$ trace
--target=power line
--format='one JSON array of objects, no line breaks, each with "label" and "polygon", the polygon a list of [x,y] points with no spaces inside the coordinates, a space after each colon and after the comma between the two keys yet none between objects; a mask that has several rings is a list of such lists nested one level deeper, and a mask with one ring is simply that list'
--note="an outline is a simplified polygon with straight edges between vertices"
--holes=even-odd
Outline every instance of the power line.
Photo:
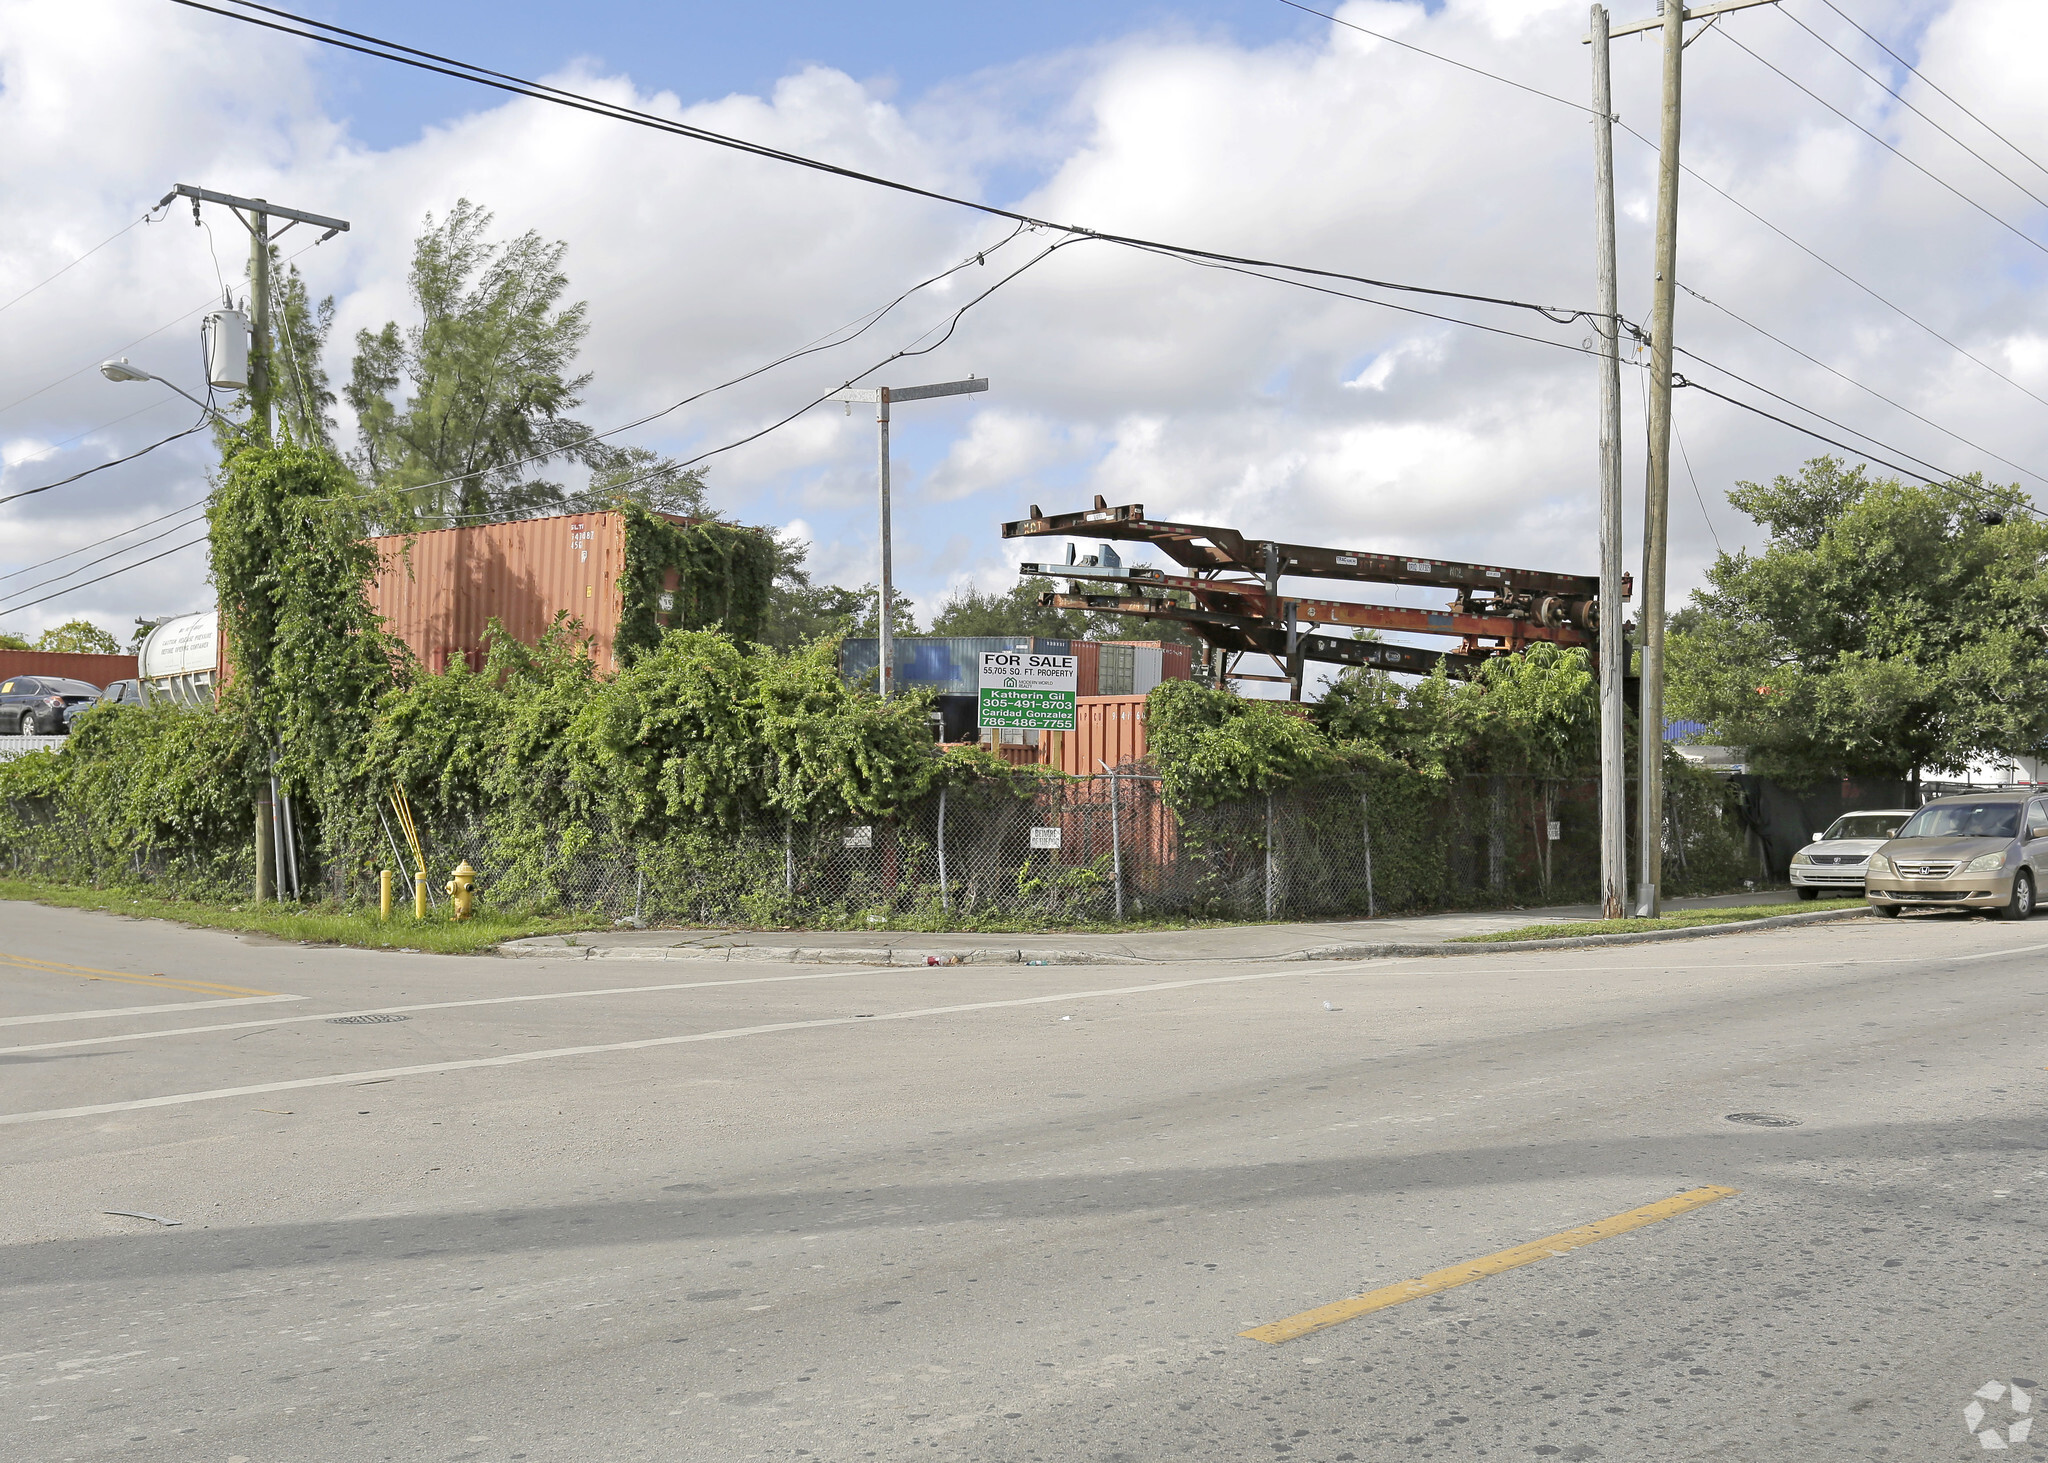
[{"label": "power line", "polygon": [[2048,255],[2048,247],[1972,198],[1822,97],[1774,64],[1750,49],[1725,28],[1716,31],[1725,40],[1780,77],[1792,86],[1952,194],[2034,248]]},{"label": "power line", "polygon": [[1532,86],[1418,46],[1411,43],[1299,3],[1295,0],[1278,0],[1281,4],[1449,65],[1590,115],[1596,115],[1591,108]]},{"label": "power line", "polygon": [[169,519],[180,516],[206,503],[207,499],[203,498],[158,517],[135,525],[65,552],[0,575],[0,581],[10,579],[60,561]]},{"label": "power line", "polygon": [[2042,164],[1920,71],[1830,0],[1821,0],[1843,20],[1900,65],[2022,158],[2038,170],[2048,174],[2048,167]]},{"label": "power line", "polygon": [[204,414],[193,426],[121,457],[97,464],[63,479],[34,488],[0,497],[0,505],[61,487],[103,470],[134,460],[170,443],[204,429],[208,422],[208,415]]},{"label": "power line", "polygon": [[[753,442],[793,422],[812,409],[832,399],[839,392],[897,360],[928,354],[945,344],[968,311],[995,292],[1058,251],[1073,244],[1087,242],[1085,236],[1069,236],[1050,245],[955,310],[944,325],[942,334],[931,344],[900,349],[768,425],[746,435],[676,463],[666,464],[649,472],[606,487],[606,491],[619,491],[652,478],[685,468]],[[448,515],[454,521],[477,520],[531,513],[531,509],[507,509],[474,514]],[[923,340],[942,327],[935,326],[914,339]]]},{"label": "power line", "polygon": [[7,591],[9,596],[29,593],[39,588],[70,578],[86,569],[146,546],[195,525],[191,522],[176,524],[138,543],[125,546],[39,581]]},{"label": "power line", "polygon": [[[2048,406],[2048,397],[2043,397],[1935,329],[1825,257],[1712,181],[1681,161],[1680,166],[1684,173],[1835,274],[1982,369],[2044,406]],[[1658,145],[1625,123],[1617,122],[1617,126],[1655,153]]]},{"label": "power line", "polygon": [[1053,221],[760,144],[461,61],[246,0],[226,2],[315,29],[302,30],[197,0],[170,0],[176,4],[262,28],[614,120],[1021,223],[1107,242],[1251,267],[1275,269],[1380,288],[1533,310],[1561,323],[1592,316],[1590,311],[1482,294],[1441,289],[1244,256],[1108,232]]},{"label": "power line", "polygon": [[[48,384],[0,406],[0,415],[93,369],[109,357],[119,355],[146,341],[215,307],[215,300],[210,297],[202,305],[168,321],[142,336],[100,354],[90,361]],[[316,239],[283,261],[289,263],[318,246],[320,240]]]},{"label": "power line", "polygon": [[[456,484],[481,476],[552,459],[578,447],[640,427],[702,399],[806,356],[853,342],[911,296],[973,265],[985,265],[986,259],[1015,240],[1027,227],[1020,224],[1009,236],[913,286],[887,303],[821,335],[805,346],[730,379],[704,389],[634,421],[600,432],[592,433],[561,449],[535,454],[503,464],[396,490],[403,495]],[[374,493],[359,495],[365,499],[383,495]]]},{"label": "power line", "polygon": [[173,554],[208,542],[208,538],[203,536],[144,559],[79,584],[75,584],[36,600],[0,608],[0,615],[10,614],[32,607],[114,577]]},{"label": "power line", "polygon": [[1842,380],[1893,408],[2020,473],[2048,484],[2047,476],[2016,463],[1907,407],[1803,350],[1680,281],[1678,287],[1689,295]]},{"label": "power line", "polygon": [[1780,6],[1784,18],[1800,28],[1858,72],[1898,101],[1974,158],[2031,199],[2036,204],[2048,209],[2048,201],[2032,191],[1947,129],[1882,79],[1865,68],[1846,53]]},{"label": "power line", "polygon": [[117,240],[139,225],[151,221],[164,205],[147,211],[59,269],[1,305],[0,312],[10,309]]},{"label": "power line", "polygon": [[1885,466],[1893,471],[1931,485],[1939,484],[1943,479],[1931,478],[1877,458],[1866,450],[1833,439],[1755,406],[1690,380],[1674,373],[1673,383],[1675,387],[1697,390],[1729,404],[1787,427],[1797,432]]}]

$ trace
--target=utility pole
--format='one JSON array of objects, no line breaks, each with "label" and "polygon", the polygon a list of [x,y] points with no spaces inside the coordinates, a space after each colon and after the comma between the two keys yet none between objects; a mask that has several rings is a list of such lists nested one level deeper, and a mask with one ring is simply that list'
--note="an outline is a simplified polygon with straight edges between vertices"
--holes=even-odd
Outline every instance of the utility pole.
[{"label": "utility pole", "polygon": [[[271,367],[270,314],[270,242],[300,222],[324,228],[320,243],[351,227],[347,221],[271,205],[266,200],[229,195],[180,183],[159,202],[161,208],[180,196],[190,197],[196,225],[202,201],[227,206],[251,233],[250,265],[252,337],[249,367],[249,391],[253,418],[264,441],[270,438],[273,388]],[[282,894],[283,880],[278,879],[277,852],[283,845],[278,836],[270,784],[259,782],[254,804],[255,900],[260,904]],[[273,216],[289,220],[274,236],[269,225]],[[261,673],[254,666],[246,669],[252,675]]]},{"label": "utility pole", "polygon": [[878,641],[879,693],[885,700],[893,693],[893,558],[891,516],[891,462],[890,429],[892,403],[988,391],[988,378],[972,378],[907,388],[845,388],[828,399],[873,404],[877,407],[880,559],[880,582],[878,598]]},{"label": "utility pole", "polygon": [[1628,24],[1610,32],[1614,36],[1660,28],[1663,48],[1658,206],[1651,330],[1651,363],[1642,590],[1638,619],[1641,655],[1639,804],[1639,873],[1636,914],[1653,918],[1660,912],[1664,799],[1662,778],[1665,609],[1679,175],[1684,24],[1776,0],[1716,0],[1686,8],[1672,0],[1658,0],[1659,19]]},{"label": "utility pole", "polygon": [[1592,91],[1596,171],[1596,241],[1599,277],[1596,331],[1600,344],[1600,575],[1599,608],[1600,769],[1600,848],[1603,919],[1624,918],[1627,897],[1625,727],[1624,681],[1628,651],[1623,610],[1623,507],[1618,283],[1613,156],[1613,125],[1608,14],[1602,5],[1591,6]]}]

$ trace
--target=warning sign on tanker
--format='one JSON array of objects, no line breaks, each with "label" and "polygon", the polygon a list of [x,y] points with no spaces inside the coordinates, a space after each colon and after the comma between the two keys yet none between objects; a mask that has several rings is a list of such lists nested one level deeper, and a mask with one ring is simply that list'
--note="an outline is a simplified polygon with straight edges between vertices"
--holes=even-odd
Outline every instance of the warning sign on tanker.
[{"label": "warning sign on tanker", "polygon": [[982,653],[979,683],[979,725],[983,727],[1055,730],[1074,730],[1078,684],[1077,657],[1019,651]]}]

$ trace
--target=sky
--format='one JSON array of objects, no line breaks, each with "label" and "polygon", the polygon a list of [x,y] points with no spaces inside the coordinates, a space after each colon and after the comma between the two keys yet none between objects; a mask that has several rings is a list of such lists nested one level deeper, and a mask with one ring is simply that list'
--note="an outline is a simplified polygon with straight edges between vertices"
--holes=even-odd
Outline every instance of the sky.
[{"label": "sky", "polygon": [[[0,498],[58,480],[190,426],[194,408],[153,383],[108,383],[93,367],[116,354],[198,391],[198,321],[247,258],[240,225],[218,208],[137,225],[25,296],[185,182],[350,219],[347,235],[285,238],[312,291],[337,301],[328,372],[345,381],[357,330],[412,320],[404,275],[421,222],[465,197],[495,212],[497,233],[564,240],[571,298],[589,302],[582,422],[606,428],[646,415],[815,341],[978,253],[846,343],[706,397],[618,438],[686,458],[751,434],[851,378],[896,386],[985,374],[988,394],[905,405],[895,416],[895,564],[921,619],[960,587],[1004,588],[1021,560],[1064,558],[1063,543],[1000,540],[1000,521],[1107,500],[1279,539],[1590,574],[1597,566],[1598,381],[1586,324],[1473,302],[1373,291],[1380,303],[1343,299],[1003,220],[354,57],[159,0],[0,0],[0,473]],[[1333,15],[1479,69],[1485,77],[1271,0],[1017,6],[363,3],[309,11],[339,24],[921,186],[1083,228],[1580,311],[1594,305],[1592,142],[1581,0],[1352,0]],[[1919,471],[2048,487],[2048,171],[2048,102],[2030,68],[2048,34],[2048,8],[2017,0],[1789,0],[1729,17],[1686,51],[1685,165],[1681,198],[1679,370],[1707,386]],[[71,484],[0,505],[0,628],[26,634],[81,615],[114,630],[211,602],[192,512],[212,466],[204,432]],[[709,462],[712,502],[734,518],[803,534],[821,578],[853,585],[876,577],[872,408],[823,407]],[[1719,553],[1762,542],[1724,494],[1837,449],[1699,391],[1677,393],[1671,551],[1674,608]],[[1616,133],[1622,313],[1648,319],[1655,151]],[[1617,41],[1613,90],[1623,126],[1656,136],[1657,42]],[[1628,559],[1639,570],[1643,371],[1624,370]],[[1951,102],[1853,30],[1844,13],[1912,62]],[[1357,587],[1346,595],[1412,605],[1433,595]],[[915,358],[959,308],[1028,263]],[[1647,17],[1652,0],[1616,0],[1616,23]]]}]

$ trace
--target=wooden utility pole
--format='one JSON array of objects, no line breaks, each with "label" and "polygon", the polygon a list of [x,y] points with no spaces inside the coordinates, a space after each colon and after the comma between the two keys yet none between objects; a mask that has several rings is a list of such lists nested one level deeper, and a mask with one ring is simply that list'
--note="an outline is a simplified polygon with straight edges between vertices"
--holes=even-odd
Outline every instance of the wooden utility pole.
[{"label": "wooden utility pole", "polygon": [[1638,614],[1642,652],[1639,766],[1639,878],[1637,912],[1640,917],[1656,917],[1660,911],[1663,821],[1663,674],[1673,359],[1684,9],[1675,2],[1663,6],[1663,75],[1653,301],[1642,598]]},{"label": "wooden utility pole", "polygon": [[1608,13],[1598,4],[1591,7],[1592,90],[1596,173],[1596,243],[1599,273],[1596,330],[1600,345],[1600,580],[1599,603],[1600,769],[1600,848],[1603,918],[1618,919],[1626,914],[1626,772],[1624,680],[1628,653],[1623,606],[1623,510],[1618,279],[1614,191],[1613,126]]},{"label": "wooden utility pole", "polygon": [[1659,188],[1651,330],[1651,363],[1642,592],[1638,620],[1641,662],[1638,916],[1655,917],[1660,911],[1664,798],[1662,773],[1665,610],[1674,327],[1684,24],[1776,0],[1716,0],[1686,8],[1672,0],[1659,0],[1660,19],[1629,24],[1609,32],[1612,36],[1659,28],[1664,40],[1659,165]]},{"label": "wooden utility pole", "polygon": [[[202,201],[229,207],[251,235],[250,302],[252,331],[248,383],[252,418],[265,442],[270,437],[273,395],[272,350],[270,335],[271,278],[271,216],[286,218],[285,230],[303,222],[324,229],[322,240],[349,229],[349,222],[287,208],[273,208],[264,199],[238,197],[179,183],[161,202],[161,206],[182,195],[191,199],[196,223]],[[260,904],[279,894],[286,880],[279,879],[278,853],[286,845],[275,825],[274,782],[259,782],[254,802],[254,897]],[[262,674],[250,666],[244,673]]]}]

